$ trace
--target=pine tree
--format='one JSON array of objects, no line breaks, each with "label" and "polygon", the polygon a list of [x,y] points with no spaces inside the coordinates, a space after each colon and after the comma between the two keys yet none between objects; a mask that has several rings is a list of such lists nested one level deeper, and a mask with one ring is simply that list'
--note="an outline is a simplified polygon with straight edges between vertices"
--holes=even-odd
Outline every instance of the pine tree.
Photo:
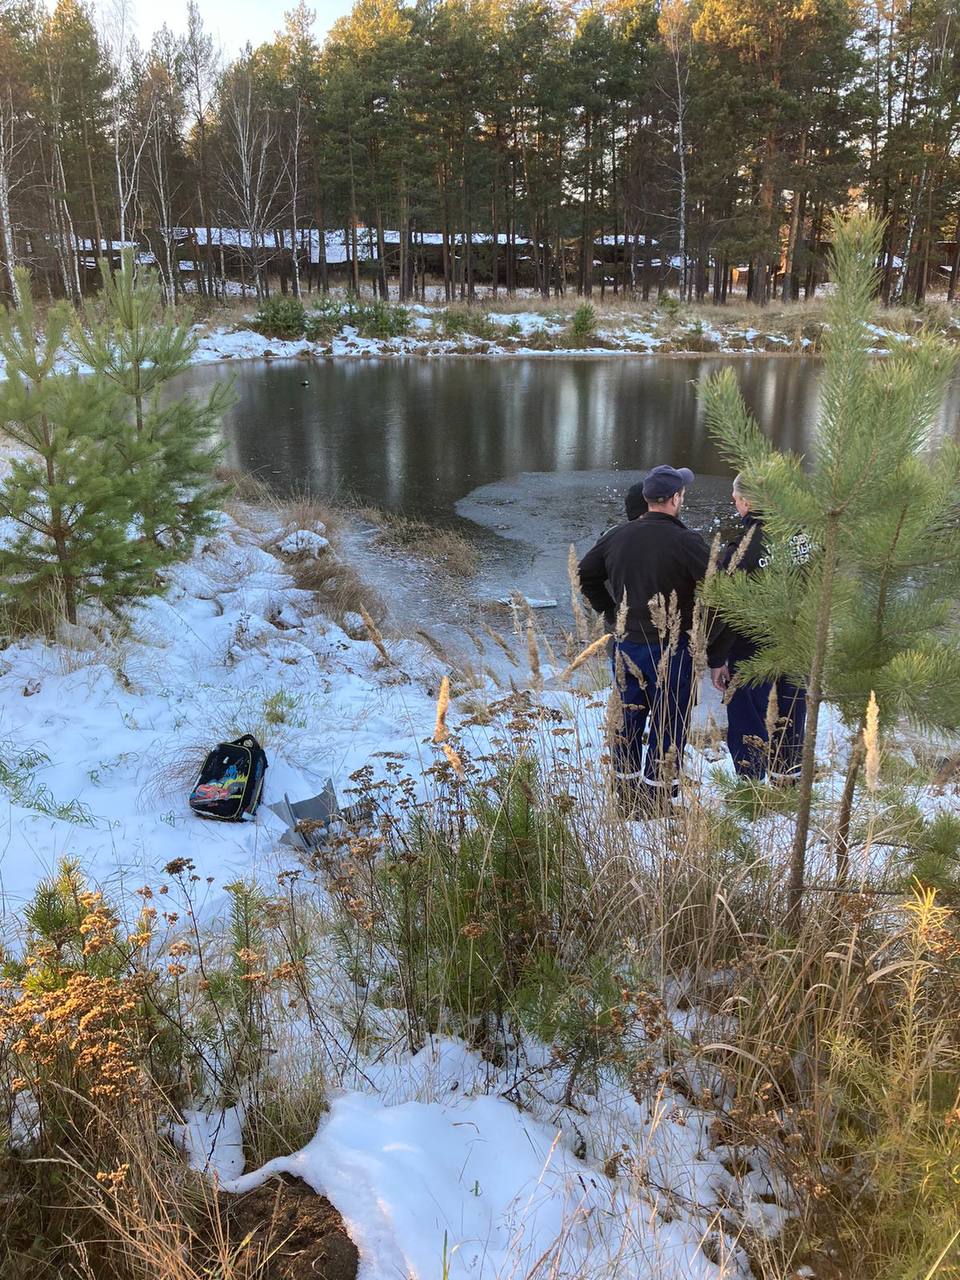
[{"label": "pine tree", "polygon": [[[838,881],[847,878],[849,826],[855,790],[864,755],[863,736],[868,701],[874,693],[879,707],[881,731],[904,716],[920,729],[954,731],[960,722],[960,638],[952,615],[960,589],[960,535],[956,524],[960,505],[960,446],[945,440],[935,456],[907,456],[889,480],[871,516],[865,520],[856,559],[857,584],[837,622],[834,651],[827,675],[827,689],[852,733],[850,756],[840,809],[835,847]],[[938,394],[952,363],[945,357],[923,378],[922,359],[917,362],[924,392]],[[937,407],[928,400],[915,408],[920,419],[931,423]]]},{"label": "pine tree", "polygon": [[204,402],[185,395],[177,399],[163,398],[162,387],[187,367],[196,348],[196,338],[164,303],[159,286],[153,275],[135,270],[132,255],[125,252],[121,269],[115,273],[102,261],[103,291],[98,305],[88,306],[73,328],[73,345],[78,355],[92,367],[98,377],[115,389],[131,431],[123,438],[135,453],[122,459],[128,469],[136,467],[135,457],[150,459],[146,493],[140,512],[146,536],[165,545],[189,552],[193,538],[209,530],[220,492],[213,482],[213,471],[220,454],[217,431],[232,394],[226,384],[217,384]]},{"label": "pine tree", "polygon": [[[960,649],[942,632],[947,620],[942,594],[958,570],[956,519],[958,461],[956,448],[943,444],[935,462],[925,452],[951,360],[934,340],[925,337],[882,361],[871,357],[868,317],[878,281],[875,268],[884,228],[876,218],[858,216],[834,225],[833,275],[837,288],[829,307],[823,393],[811,464],[773,448],[746,409],[731,371],[710,378],[703,388],[707,419],[724,453],[742,471],[774,549],[770,565],[761,575],[717,575],[709,593],[723,616],[760,643],[759,654],[743,668],[746,680],[789,676],[807,682],[808,719],[788,888],[788,917],[795,925],[801,908],[814,776],[817,727],[822,701],[835,700],[850,724],[858,724],[871,689],[884,698],[888,724],[902,713],[931,724],[940,714],[955,720],[960,699]],[[808,564],[797,565],[786,548],[801,529],[812,548]]]},{"label": "pine tree", "polygon": [[[0,514],[14,529],[0,548],[0,600],[11,626],[37,626],[59,613],[75,624],[84,601],[98,601],[111,606],[148,586],[162,554],[151,542],[136,536],[137,514],[145,498],[143,483],[151,468],[152,449],[148,442],[132,438],[119,409],[117,391],[97,379],[57,372],[57,362],[64,355],[71,310],[63,305],[50,308],[38,343],[29,274],[19,269],[17,275],[22,304],[18,312],[0,312],[0,355],[6,364],[7,378],[0,385],[0,431],[19,448],[0,486]],[[118,452],[129,459],[134,468],[126,475],[118,465]]]}]

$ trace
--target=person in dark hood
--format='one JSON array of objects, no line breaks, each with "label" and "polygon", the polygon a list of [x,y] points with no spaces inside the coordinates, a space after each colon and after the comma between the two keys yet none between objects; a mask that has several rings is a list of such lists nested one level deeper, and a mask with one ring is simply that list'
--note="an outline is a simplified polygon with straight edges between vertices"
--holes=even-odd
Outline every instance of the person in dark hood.
[{"label": "person in dark hood", "polygon": [[[623,631],[614,641],[612,663],[622,707],[622,722],[614,744],[614,771],[619,802],[628,815],[655,807],[676,793],[685,744],[693,689],[693,664],[689,640],[698,583],[705,577],[710,551],[700,535],[687,528],[679,518],[686,490],[695,479],[690,469],[659,465],[643,479],[640,495],[649,509],[606,532],[579,563],[580,588],[595,611],[616,617],[623,610]],[[644,754],[643,736],[649,722],[648,745]],[[630,508],[636,510],[636,494]]]},{"label": "person in dark hood", "polygon": [[[626,520],[631,522],[647,512],[648,508],[646,500],[642,495],[643,482],[641,481],[631,486],[627,491],[624,498],[624,511]],[[603,612],[605,630],[612,634],[615,629],[617,609],[612,604]],[[609,594],[610,586],[607,584]]]},{"label": "person in dark hood", "polygon": [[[772,783],[788,784],[799,779],[806,715],[805,689],[782,677],[755,684],[736,684],[727,701],[727,744],[738,776],[759,781],[768,776]],[[725,546],[718,567],[721,572],[736,563],[735,571],[761,573],[771,556],[762,521],[745,489],[741,474],[733,480],[732,499],[743,525],[743,532]],[[712,645],[708,656],[713,686],[725,693],[740,664],[757,654],[758,642],[727,625]],[[794,538],[790,552],[798,564],[809,558],[809,547],[804,537]]]}]

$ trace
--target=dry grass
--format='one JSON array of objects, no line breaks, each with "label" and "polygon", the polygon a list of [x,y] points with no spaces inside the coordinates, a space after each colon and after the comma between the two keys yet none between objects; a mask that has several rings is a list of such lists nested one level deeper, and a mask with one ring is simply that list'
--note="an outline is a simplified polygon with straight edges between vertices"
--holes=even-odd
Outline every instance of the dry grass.
[{"label": "dry grass", "polygon": [[[242,1094],[250,1106],[246,1135],[251,1163],[302,1145],[322,1108],[326,1084],[358,1083],[385,1011],[415,1049],[433,1032],[464,1036],[498,1063],[529,1035],[551,1047],[550,1121],[561,1097],[574,1124],[593,1101],[601,1072],[627,1080],[635,1101],[652,1113],[667,1096],[711,1117],[710,1138],[735,1170],[761,1158],[789,1190],[792,1225],[769,1240],[743,1227],[735,1189],[724,1208],[672,1205],[696,1216],[705,1257],[728,1258],[734,1243],[748,1252],[756,1280],[778,1280],[809,1264],[817,1274],[878,1280],[937,1275],[937,1255],[960,1239],[957,1202],[960,991],[960,935],[955,917],[929,896],[900,895],[893,867],[845,893],[811,891],[799,933],[783,932],[782,875],[791,833],[790,797],[755,794],[753,814],[706,776],[684,781],[683,803],[643,823],[625,822],[616,810],[597,715],[606,641],[584,642],[559,678],[563,699],[543,700],[527,688],[453,709],[464,676],[443,685],[435,723],[422,725],[425,759],[413,775],[362,776],[356,784],[374,806],[376,849],[359,826],[268,899],[253,890],[233,918],[203,933],[188,909],[170,932],[191,938],[191,957],[172,975],[169,939],[156,934],[151,948],[120,949],[124,975],[152,974],[149,1008],[163,1011],[143,1050],[158,1091],[184,1106],[202,1054],[220,1106]],[[241,1253],[223,1220],[222,1206],[158,1136],[156,1103],[131,1125],[100,1116],[96,1157],[80,1132],[68,1177],[39,1191],[42,1166],[15,1156],[0,1165],[0,1208],[7,1229],[0,1253],[5,1280],[100,1280],[274,1280],[269,1248]],[[615,1170],[618,1219],[649,1225],[672,1201],[649,1183],[647,1136],[627,1137],[610,1121],[610,1146],[587,1156]],[[862,862],[903,829],[870,792],[854,816]],[[547,648],[528,609],[514,645],[492,633],[528,684]],[[635,1013],[626,989],[643,994],[648,1010],[670,1005],[676,1019],[632,1041],[621,1033]],[[465,937],[482,947],[493,934],[507,963],[461,964]],[[0,1086],[25,1072],[0,1016]],[[307,502],[283,508],[294,527],[308,527],[329,512]],[[95,1182],[104,1151],[127,1172],[117,1189]],[[524,857],[504,858],[503,813]],[[59,1219],[36,1216],[52,1193],[65,1210]],[[523,972],[533,934],[545,962]],[[715,725],[692,736],[700,748],[717,746]],[[540,1119],[538,1084],[519,1101]],[[518,796],[535,808],[529,831],[515,807]],[[321,559],[292,562],[293,573],[315,574]],[[396,891],[404,876],[419,876],[406,900]],[[824,804],[819,823],[829,837],[833,811]],[[462,870],[473,858],[483,873],[471,882]],[[570,1216],[556,1245],[559,1274]],[[416,816],[396,798],[416,794]],[[488,990],[469,987],[480,972]]]},{"label": "dry grass", "polygon": [[381,545],[395,548],[430,561],[451,577],[461,578],[473,576],[479,567],[479,557],[475,546],[465,535],[453,528],[436,526],[422,520],[384,511],[368,506],[360,509],[357,514],[379,527],[378,541]]},{"label": "dry grass", "polygon": [[282,557],[295,587],[311,594],[318,613],[341,624],[346,615],[366,610],[379,624],[386,617],[386,606],[375,590],[364,583],[352,565],[339,555],[339,543],[348,514],[333,504],[303,492],[289,496],[279,495],[264,480],[225,467],[218,478],[233,490],[225,505],[233,520],[275,554],[286,533],[301,529],[321,531],[331,544],[331,554],[315,556],[308,554]]},{"label": "dry grass", "polygon": [[351,566],[342,560],[314,559],[303,559],[290,563],[294,584],[299,588],[311,592],[321,613],[339,623],[350,613],[357,614],[364,610],[381,625],[387,614],[386,606],[375,590],[365,583]]}]

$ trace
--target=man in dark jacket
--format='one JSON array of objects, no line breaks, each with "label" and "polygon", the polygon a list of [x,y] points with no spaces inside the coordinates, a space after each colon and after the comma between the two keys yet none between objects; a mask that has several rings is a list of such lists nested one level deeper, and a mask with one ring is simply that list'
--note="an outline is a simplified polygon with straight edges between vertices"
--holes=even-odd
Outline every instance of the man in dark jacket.
[{"label": "man in dark jacket", "polygon": [[[736,686],[727,703],[727,743],[737,774],[744,778],[760,780],[768,775],[773,783],[788,784],[798,780],[806,717],[805,689],[781,677],[778,681]],[[734,480],[732,497],[745,531],[726,545],[718,566],[719,571],[727,570],[737,557],[736,570],[751,573],[762,571],[770,556],[761,517],[754,511],[739,474]],[[719,691],[725,691],[740,664],[756,654],[758,646],[755,641],[727,625],[711,645],[709,655],[712,682]],[[805,538],[799,537],[792,542],[791,553],[798,564],[810,557]],[[777,700],[775,717],[772,695]]]},{"label": "man in dark jacket", "polygon": [[[675,793],[684,750],[692,695],[693,665],[689,642],[697,586],[706,573],[710,552],[704,540],[678,519],[686,489],[695,479],[690,469],[656,466],[643,481],[642,494],[649,510],[605,533],[579,564],[581,590],[597,613],[621,613],[624,630],[615,640],[612,657],[614,675],[622,705],[622,725],[614,745],[614,766],[619,798],[628,812],[649,807]],[[643,733],[650,721],[646,758],[643,752]]]}]

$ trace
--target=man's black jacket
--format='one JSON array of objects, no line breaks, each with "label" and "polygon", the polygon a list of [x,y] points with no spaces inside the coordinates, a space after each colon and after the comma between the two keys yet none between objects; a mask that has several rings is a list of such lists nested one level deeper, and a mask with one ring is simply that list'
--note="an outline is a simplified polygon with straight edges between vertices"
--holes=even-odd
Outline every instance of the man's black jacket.
[{"label": "man's black jacket", "polygon": [[617,610],[626,592],[627,605],[626,638],[641,643],[660,643],[661,637],[651,617],[648,601],[660,595],[667,604],[672,592],[676,592],[683,632],[691,628],[697,585],[705,575],[709,560],[709,549],[700,535],[686,527],[679,519],[662,512],[649,512],[606,532],[580,562],[579,571],[581,589],[593,608],[601,613]]},{"label": "man's black jacket", "polygon": [[[765,568],[770,561],[772,553],[766,538],[763,522],[759,516],[749,512],[742,518],[743,532],[727,543],[718,560],[718,572],[727,571],[734,558],[738,556],[736,571],[755,573]],[[759,648],[758,642],[727,624],[717,622],[711,632],[708,659],[711,668],[744,661],[754,656]],[[801,567],[808,563],[812,549],[806,534],[799,533],[790,538],[785,551],[794,566]]]},{"label": "man's black jacket", "polygon": [[[762,520],[751,512],[742,517],[743,532],[727,543],[720,556],[717,570],[724,573],[743,546],[736,571],[754,573],[766,566],[768,555]],[[756,641],[740,632],[727,623],[715,627],[711,640],[708,660],[711,667],[717,667],[746,660],[754,655],[759,647]]]}]

